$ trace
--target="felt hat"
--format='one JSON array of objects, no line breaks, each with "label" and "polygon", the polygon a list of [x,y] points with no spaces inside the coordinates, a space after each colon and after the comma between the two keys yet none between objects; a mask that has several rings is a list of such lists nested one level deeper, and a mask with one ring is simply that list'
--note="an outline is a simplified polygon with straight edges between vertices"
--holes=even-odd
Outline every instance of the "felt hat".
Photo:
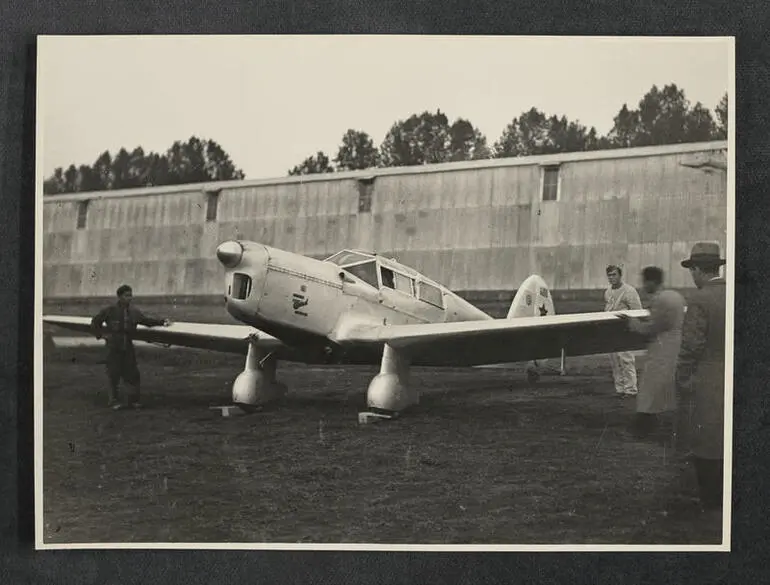
[{"label": "felt hat", "polygon": [[719,244],[708,242],[699,242],[694,245],[689,258],[682,261],[681,264],[684,268],[689,268],[695,266],[721,266],[725,264],[726,260],[720,257],[720,253]]}]

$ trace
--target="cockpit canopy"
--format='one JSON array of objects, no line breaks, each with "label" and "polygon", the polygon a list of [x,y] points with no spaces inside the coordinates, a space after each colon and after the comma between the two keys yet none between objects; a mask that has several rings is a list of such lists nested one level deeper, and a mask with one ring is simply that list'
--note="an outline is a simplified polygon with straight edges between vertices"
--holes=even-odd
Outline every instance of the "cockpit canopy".
[{"label": "cockpit canopy", "polygon": [[345,267],[352,264],[356,264],[363,261],[369,260],[373,260],[375,257],[371,254],[359,251],[349,250],[345,250],[338,252],[326,259],[325,261],[333,263],[341,267]]},{"label": "cockpit canopy", "polygon": [[353,250],[343,250],[333,255],[325,260],[343,268],[348,272],[371,286],[375,288],[379,288],[375,255],[364,252]]},{"label": "cockpit canopy", "polygon": [[376,289],[391,289],[443,309],[443,295],[440,288],[413,275],[407,274],[406,270],[402,271],[378,261],[378,257],[373,254],[358,250],[343,250],[331,256],[325,260],[339,266],[352,275]]}]

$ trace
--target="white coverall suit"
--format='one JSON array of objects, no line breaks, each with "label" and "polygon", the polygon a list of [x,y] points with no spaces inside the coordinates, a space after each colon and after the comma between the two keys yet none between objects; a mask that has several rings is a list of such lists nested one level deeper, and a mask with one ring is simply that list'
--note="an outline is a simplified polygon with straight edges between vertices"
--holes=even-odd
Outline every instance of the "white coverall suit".
[{"label": "white coverall suit", "polygon": [[[618,352],[610,355],[616,393],[637,395],[637,375],[634,354],[630,352]],[[623,283],[616,289],[608,287],[605,292],[605,311],[611,312],[625,310],[638,310],[642,309],[641,301],[636,289],[627,283]]]}]

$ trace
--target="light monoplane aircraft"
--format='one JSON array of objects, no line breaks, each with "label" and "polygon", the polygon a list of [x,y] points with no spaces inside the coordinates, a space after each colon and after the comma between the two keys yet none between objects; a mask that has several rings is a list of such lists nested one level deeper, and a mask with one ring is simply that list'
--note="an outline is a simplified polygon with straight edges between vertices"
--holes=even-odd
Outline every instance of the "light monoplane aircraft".
[{"label": "light monoplane aircraft", "polygon": [[[246,354],[245,367],[232,384],[233,403],[247,409],[266,404],[280,398],[288,389],[276,379],[276,362],[282,360],[314,364],[380,364],[380,371],[368,385],[367,402],[371,410],[391,417],[419,401],[419,392],[409,385],[409,366],[478,366],[553,358],[644,349],[645,339],[630,332],[617,313],[597,312],[556,316],[553,300],[544,279],[533,274],[520,285],[505,319],[493,318],[438,283],[391,258],[358,250],[343,250],[322,261],[246,240],[232,240],[220,243],[215,254],[225,270],[224,286],[226,310],[243,325],[209,324],[181,322],[165,327],[137,327],[136,340],[188,347]],[[78,331],[90,332],[90,318],[46,315],[43,322]],[[647,310],[623,312],[629,316],[646,317]]]}]

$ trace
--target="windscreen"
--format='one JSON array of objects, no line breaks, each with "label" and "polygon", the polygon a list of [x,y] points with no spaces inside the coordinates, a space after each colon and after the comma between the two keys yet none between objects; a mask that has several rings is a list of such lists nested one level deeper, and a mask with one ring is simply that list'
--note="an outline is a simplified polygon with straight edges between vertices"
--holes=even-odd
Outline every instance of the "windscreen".
[{"label": "windscreen", "polygon": [[373,287],[378,288],[378,283],[376,269],[376,264],[373,260],[371,261],[345,267],[345,270]]}]

